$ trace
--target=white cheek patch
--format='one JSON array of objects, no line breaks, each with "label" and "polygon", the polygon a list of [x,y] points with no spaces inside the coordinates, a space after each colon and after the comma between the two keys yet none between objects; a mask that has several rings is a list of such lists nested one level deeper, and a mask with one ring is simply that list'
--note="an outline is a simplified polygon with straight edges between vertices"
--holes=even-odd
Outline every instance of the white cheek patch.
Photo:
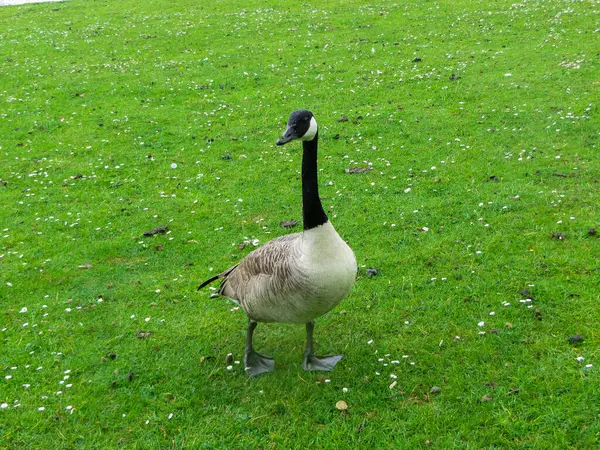
[{"label": "white cheek patch", "polygon": [[317,133],[318,128],[317,123],[314,117],[312,117],[310,123],[309,129],[307,131],[301,138],[302,141],[309,141],[313,139]]}]

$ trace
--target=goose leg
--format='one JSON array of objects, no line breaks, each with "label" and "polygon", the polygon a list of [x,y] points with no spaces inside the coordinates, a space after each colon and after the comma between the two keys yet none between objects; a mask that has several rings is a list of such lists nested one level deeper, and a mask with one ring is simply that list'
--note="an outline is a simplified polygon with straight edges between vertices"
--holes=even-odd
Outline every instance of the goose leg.
[{"label": "goose leg", "polygon": [[307,342],[304,355],[303,368],[307,371],[332,371],[337,363],[343,358],[343,355],[335,355],[319,357],[314,354],[313,337],[314,322],[312,321],[306,324],[307,338]]},{"label": "goose leg", "polygon": [[265,373],[270,372],[274,370],[274,359],[262,355],[254,351],[252,343],[253,333],[258,323],[249,319],[247,331],[244,361],[246,373],[250,376],[256,376]]}]

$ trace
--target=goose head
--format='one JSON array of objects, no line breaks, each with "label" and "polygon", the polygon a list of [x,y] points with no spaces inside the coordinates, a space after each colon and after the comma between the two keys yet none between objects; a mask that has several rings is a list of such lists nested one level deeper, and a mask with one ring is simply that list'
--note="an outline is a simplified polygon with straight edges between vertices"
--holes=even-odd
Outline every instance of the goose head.
[{"label": "goose head", "polygon": [[293,112],[292,112],[288,121],[286,130],[276,144],[279,145],[283,145],[293,140],[312,141],[317,136],[318,126],[313,114],[307,110],[298,110]]}]

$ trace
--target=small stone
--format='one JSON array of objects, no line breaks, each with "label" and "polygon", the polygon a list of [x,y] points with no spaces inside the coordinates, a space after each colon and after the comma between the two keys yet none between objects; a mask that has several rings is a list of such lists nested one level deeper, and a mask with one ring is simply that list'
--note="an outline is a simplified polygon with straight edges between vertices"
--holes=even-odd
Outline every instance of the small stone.
[{"label": "small stone", "polygon": [[441,388],[438,386],[434,386],[430,389],[430,393],[433,394],[437,394],[441,393]]},{"label": "small stone", "polygon": [[348,406],[346,402],[342,400],[341,400],[337,402],[335,406],[337,407],[335,408],[341,411],[346,411],[348,408]]},{"label": "small stone", "polygon": [[378,273],[377,269],[373,268],[368,268],[366,269],[366,273],[369,277],[373,277],[377,275]]},{"label": "small stone", "polygon": [[226,357],[226,362],[227,364],[231,364],[232,363],[234,359],[232,353],[228,353]]},{"label": "small stone", "polygon": [[571,336],[568,338],[568,342],[572,344],[580,343],[584,341],[584,339],[582,335],[578,334]]}]

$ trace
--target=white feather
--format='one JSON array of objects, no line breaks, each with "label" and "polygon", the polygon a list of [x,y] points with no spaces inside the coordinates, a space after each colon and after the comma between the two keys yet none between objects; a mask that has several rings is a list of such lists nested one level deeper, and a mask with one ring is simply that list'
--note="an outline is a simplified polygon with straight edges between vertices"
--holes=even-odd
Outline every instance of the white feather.
[{"label": "white feather", "polygon": [[314,115],[311,119],[309,128],[307,131],[301,138],[302,141],[309,141],[313,139],[317,133],[318,127],[317,123],[314,117]]}]

